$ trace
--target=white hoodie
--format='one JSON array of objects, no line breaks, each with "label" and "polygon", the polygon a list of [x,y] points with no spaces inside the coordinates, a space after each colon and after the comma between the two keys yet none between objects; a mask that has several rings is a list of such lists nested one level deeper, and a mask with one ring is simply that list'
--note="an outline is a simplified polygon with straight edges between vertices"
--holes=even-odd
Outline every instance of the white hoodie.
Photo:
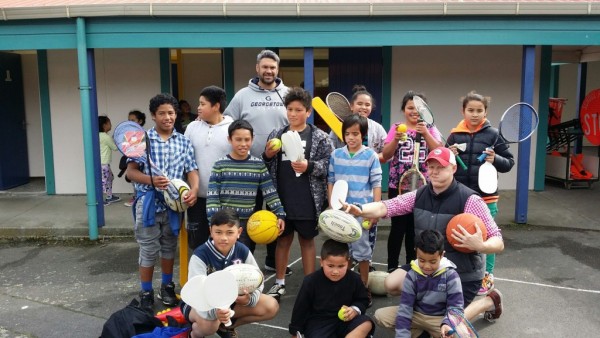
[{"label": "white hoodie", "polygon": [[185,134],[191,141],[194,150],[195,158],[199,171],[199,182],[198,197],[207,198],[207,193],[209,180],[212,168],[216,160],[231,152],[231,147],[228,141],[228,128],[232,121],[231,117],[225,116],[221,122],[215,125],[211,125],[202,120],[191,122],[186,129]]},{"label": "white hoodie", "polygon": [[258,84],[258,76],[249,81],[248,86],[238,91],[229,104],[224,112],[224,115],[231,116],[234,120],[243,119],[249,122],[252,126],[254,130],[254,138],[252,147],[250,151],[253,156],[260,158],[265,149],[268,136],[272,131],[288,124],[286,109],[283,99],[287,94],[289,88],[285,86],[280,78],[276,78],[276,87],[270,90],[261,88]]}]

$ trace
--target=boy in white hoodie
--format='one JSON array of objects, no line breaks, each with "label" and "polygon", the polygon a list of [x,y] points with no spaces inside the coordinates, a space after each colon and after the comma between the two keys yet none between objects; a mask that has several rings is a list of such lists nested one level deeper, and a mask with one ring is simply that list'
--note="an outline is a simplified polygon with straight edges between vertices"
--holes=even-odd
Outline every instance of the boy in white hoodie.
[{"label": "boy in white hoodie", "polygon": [[193,250],[208,240],[210,232],[206,206],[208,184],[213,165],[216,160],[231,152],[231,146],[227,139],[229,126],[233,121],[230,116],[223,116],[226,104],[226,94],[224,90],[216,86],[210,86],[202,89],[199,98],[198,115],[200,120],[193,121],[186,127],[185,136],[191,140],[199,170],[199,183],[197,204],[188,208],[187,213],[188,219],[186,228],[188,233],[188,247]]}]

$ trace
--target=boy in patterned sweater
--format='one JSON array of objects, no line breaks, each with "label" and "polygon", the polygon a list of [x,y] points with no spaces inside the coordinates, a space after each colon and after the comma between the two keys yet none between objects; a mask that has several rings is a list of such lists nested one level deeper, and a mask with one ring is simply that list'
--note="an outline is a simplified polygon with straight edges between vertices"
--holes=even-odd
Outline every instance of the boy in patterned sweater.
[{"label": "boy in patterned sweater", "polygon": [[231,144],[232,150],[230,154],[216,161],[213,167],[209,181],[207,197],[207,214],[209,219],[217,212],[224,208],[230,208],[236,211],[240,219],[240,225],[244,229],[240,236],[240,241],[250,248],[253,253],[256,245],[250,238],[245,230],[248,219],[254,211],[256,202],[256,196],[259,188],[262,192],[265,200],[270,210],[277,215],[278,221],[279,235],[283,232],[285,224],[284,220],[286,216],[284,209],[277,192],[273,184],[272,179],[263,161],[249,154],[253,139],[253,129],[249,122],[242,120],[236,120],[229,125],[228,132],[228,140]]},{"label": "boy in patterned sweater", "polygon": [[[424,330],[434,337],[445,337],[447,332],[451,329],[447,320],[444,316],[451,307],[463,308],[463,296],[459,275],[455,270],[456,266],[451,261],[444,257],[444,236],[437,230],[424,230],[415,237],[417,259],[411,262],[411,270],[407,272],[404,282],[395,326],[396,338],[418,337]],[[375,314],[375,320],[379,319]]]}]

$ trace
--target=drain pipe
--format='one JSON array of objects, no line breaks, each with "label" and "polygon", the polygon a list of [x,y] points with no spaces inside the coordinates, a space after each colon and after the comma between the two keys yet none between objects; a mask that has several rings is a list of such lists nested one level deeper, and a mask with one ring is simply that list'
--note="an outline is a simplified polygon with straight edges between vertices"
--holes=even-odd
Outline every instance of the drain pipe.
[{"label": "drain pipe", "polygon": [[83,135],[84,157],[86,188],[88,218],[89,240],[98,240],[98,233],[96,187],[94,168],[94,160],[93,141],[91,116],[90,107],[90,92],[91,88],[89,84],[87,50],[85,24],[84,18],[78,17],[76,22],[77,26],[76,34],[77,38],[77,51],[81,108]]}]

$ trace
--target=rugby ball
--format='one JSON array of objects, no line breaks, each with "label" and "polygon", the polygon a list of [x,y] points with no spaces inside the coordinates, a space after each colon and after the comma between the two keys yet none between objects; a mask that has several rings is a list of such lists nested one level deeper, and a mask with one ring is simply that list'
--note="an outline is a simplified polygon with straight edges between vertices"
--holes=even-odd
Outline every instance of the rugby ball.
[{"label": "rugby ball", "polygon": [[185,212],[189,206],[183,202],[184,196],[189,192],[190,188],[187,183],[180,179],[171,179],[168,189],[164,190],[163,193],[164,199],[168,207],[175,211],[180,212]]},{"label": "rugby ball", "polygon": [[264,280],[263,272],[256,266],[249,264],[234,264],[225,268],[224,271],[228,271],[233,274],[237,282],[238,288],[238,294],[243,295],[245,290],[249,293],[253,292],[261,286]]},{"label": "rugby ball", "polygon": [[372,294],[375,295],[386,296],[387,292],[384,285],[385,278],[390,274],[388,272],[380,271],[373,271],[368,273],[368,280],[367,287]]},{"label": "rugby ball", "polygon": [[336,210],[331,209],[323,211],[320,215],[318,224],[320,229],[330,238],[343,243],[349,243],[357,241],[362,236],[362,228],[357,219],[353,216],[341,210]]}]

